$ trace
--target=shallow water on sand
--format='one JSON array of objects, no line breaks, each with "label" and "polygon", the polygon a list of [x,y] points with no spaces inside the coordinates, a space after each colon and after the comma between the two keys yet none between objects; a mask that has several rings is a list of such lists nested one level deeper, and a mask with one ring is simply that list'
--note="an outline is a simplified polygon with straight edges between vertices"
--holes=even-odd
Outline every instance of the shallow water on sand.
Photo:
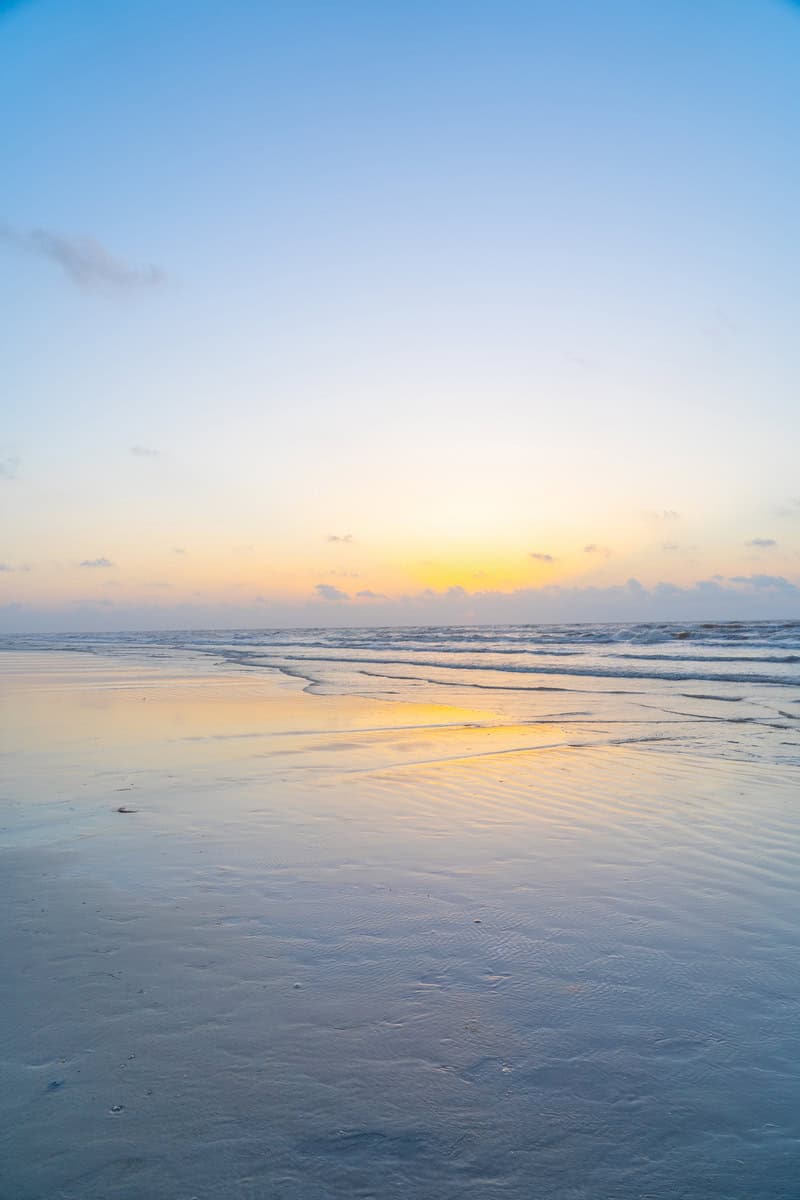
[{"label": "shallow water on sand", "polygon": [[50,652],[0,655],[3,801],[0,829],[5,970],[0,981],[0,1197],[4,1200],[283,1198],[379,1197],[706,1198],[797,1200],[800,1171],[800,981],[798,768],[794,763],[692,740],[637,741],[626,696],[581,721],[546,694],[515,708],[466,686],[356,698],[331,679],[309,696],[307,680],[177,651],[160,660]]}]

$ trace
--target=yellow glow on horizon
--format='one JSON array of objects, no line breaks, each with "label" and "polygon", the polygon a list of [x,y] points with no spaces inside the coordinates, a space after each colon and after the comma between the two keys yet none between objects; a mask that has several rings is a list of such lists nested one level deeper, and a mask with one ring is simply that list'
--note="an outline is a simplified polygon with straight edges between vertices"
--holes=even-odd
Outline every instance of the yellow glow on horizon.
[{"label": "yellow glow on horizon", "polygon": [[[346,518],[312,526],[274,532],[250,525],[225,536],[216,528],[149,529],[147,538],[97,529],[92,535],[65,535],[53,556],[31,556],[31,568],[14,566],[0,576],[0,601],[39,605],[142,605],[155,608],[173,605],[305,605],[325,598],[324,589],[334,588],[343,595],[335,598],[365,610],[376,608],[376,597],[393,601],[431,591],[440,594],[457,587],[468,593],[491,592],[505,593],[552,586],[567,588],[623,586],[633,576],[646,588],[665,580],[684,587],[704,576],[734,577],[764,568],[765,553],[721,537],[701,539],[706,530],[685,531],[678,520],[665,521],[656,515],[620,513],[615,521],[589,527],[596,542],[588,552],[577,528],[553,523],[506,530],[504,536],[491,540],[473,532],[444,540],[428,527],[414,535],[398,528],[379,539]],[[769,560],[776,573],[789,573],[792,563],[781,562],[782,547]]]},{"label": "yellow glow on horizon", "polygon": [[421,559],[410,564],[407,569],[414,586],[420,589],[430,588],[435,591],[445,591],[450,588],[461,587],[467,591],[499,590],[504,591],[537,586],[556,581],[563,572],[557,571],[558,563],[547,564],[531,560],[524,552],[513,557],[508,555],[473,553],[469,555],[445,555],[435,559]]}]

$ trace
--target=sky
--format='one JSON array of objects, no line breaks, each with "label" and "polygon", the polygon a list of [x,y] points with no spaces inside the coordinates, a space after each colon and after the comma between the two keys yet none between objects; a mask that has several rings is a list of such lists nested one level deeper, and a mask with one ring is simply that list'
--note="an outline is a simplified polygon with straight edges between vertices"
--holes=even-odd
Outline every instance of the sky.
[{"label": "sky", "polygon": [[778,0],[436,0],[377,3],[373,0],[114,0],[0,2],[0,341],[3,403],[0,427],[0,631],[527,621],[800,617],[800,73],[800,5]]}]

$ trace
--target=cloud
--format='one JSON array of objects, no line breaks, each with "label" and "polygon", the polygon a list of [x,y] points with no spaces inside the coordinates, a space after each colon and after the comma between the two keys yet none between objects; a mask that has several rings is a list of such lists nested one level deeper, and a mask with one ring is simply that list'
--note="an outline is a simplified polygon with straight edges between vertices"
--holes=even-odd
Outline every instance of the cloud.
[{"label": "cloud", "polygon": [[102,556],[94,559],[84,560],[78,565],[83,568],[110,568],[114,566],[113,562],[107,558]]},{"label": "cloud", "polygon": [[10,572],[14,569],[10,565],[2,562],[0,562],[0,573]]},{"label": "cloud", "polygon": [[608,547],[599,545],[594,543],[588,543],[583,548],[583,552],[587,554],[601,554],[607,558],[611,555],[611,551]]},{"label": "cloud", "polygon": [[762,549],[773,547],[777,545],[776,539],[757,537],[745,543],[747,546]]},{"label": "cloud", "polygon": [[663,551],[670,552],[679,551],[679,544],[672,542],[666,542],[661,544],[661,548]]},{"label": "cloud", "polygon": [[156,449],[140,445],[135,445],[130,447],[130,451],[131,455],[138,457],[155,458],[159,457],[160,452]]},{"label": "cloud", "polygon": [[319,597],[327,601],[337,601],[348,600],[349,597],[347,593],[330,584],[321,583],[314,586],[315,590]]},{"label": "cloud", "polygon": [[186,549],[182,547],[174,546],[172,549],[172,553],[176,555],[181,556],[186,555],[187,553]]},{"label": "cloud", "polygon": [[[468,624],[486,625],[549,622],[593,622],[714,621],[769,619],[788,620],[800,612],[800,583],[777,576],[755,574],[750,576],[705,578],[684,586],[666,581],[647,588],[635,581],[601,587],[548,585],[509,591],[423,590],[415,594],[390,598],[371,609],[367,603],[329,605],[326,610],[337,625],[358,626],[371,623],[410,626]],[[320,592],[302,602],[289,602],[268,594],[248,603],[215,601],[199,590],[189,602],[148,601],[137,604],[119,602],[112,608],[87,599],[75,604],[0,604],[0,631],[15,633],[58,630],[96,633],[105,630],[155,630],[285,628],[306,628],[320,624]]]},{"label": "cloud", "polygon": [[555,557],[547,553],[539,552],[530,552],[528,556],[532,559],[540,562],[550,564],[556,561]]},{"label": "cloud", "polygon": [[42,229],[23,232],[0,225],[0,239],[22,251],[48,260],[57,264],[72,282],[83,289],[108,288],[125,291],[151,287],[160,284],[164,274],[154,266],[142,269],[132,267],[116,258],[97,241],[89,236],[65,235]]},{"label": "cloud", "polygon": [[342,535],[328,534],[325,540],[330,543],[352,544],[353,540],[353,535],[351,534]]},{"label": "cloud", "polygon": [[730,582],[760,589],[774,589],[792,592],[798,592],[797,588],[783,576],[777,576],[762,574],[755,574],[748,576],[740,576],[728,577]]},{"label": "cloud", "polygon": [[376,593],[368,589],[363,589],[356,593],[357,597],[360,598],[370,600],[386,600],[389,598],[384,594]]},{"label": "cloud", "polygon": [[582,354],[574,352],[566,352],[564,356],[566,360],[576,366],[583,368],[589,368],[593,366],[595,362]]},{"label": "cloud", "polygon": [[11,480],[16,479],[21,460],[16,457],[9,457],[0,460],[0,479]]},{"label": "cloud", "polygon": [[661,521],[671,521],[679,519],[680,515],[675,509],[663,510],[646,510],[643,514],[647,519]]}]

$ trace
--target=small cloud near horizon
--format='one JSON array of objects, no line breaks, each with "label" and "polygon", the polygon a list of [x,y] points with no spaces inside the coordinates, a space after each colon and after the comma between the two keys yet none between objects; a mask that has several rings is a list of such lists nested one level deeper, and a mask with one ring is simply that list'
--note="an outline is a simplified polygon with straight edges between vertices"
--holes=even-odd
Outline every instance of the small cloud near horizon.
[{"label": "small cloud near horizon", "polygon": [[534,560],[549,564],[555,563],[556,559],[553,555],[541,552],[529,552],[528,558],[529,557]]},{"label": "small cloud near horizon", "polygon": [[364,589],[357,592],[356,595],[359,598],[371,600],[385,600],[389,598],[384,594],[374,592],[368,589]]},{"label": "small cloud near horizon", "polygon": [[114,566],[114,563],[106,557],[101,556],[94,559],[89,559],[81,561],[79,565],[82,568],[110,568]]},{"label": "small cloud near horizon", "polygon": [[611,554],[610,548],[594,543],[588,543],[583,548],[583,552],[587,554],[601,554],[608,558]]},{"label": "small cloud near horizon", "polygon": [[349,533],[345,535],[340,535],[330,534],[326,536],[325,540],[330,543],[348,544],[352,544],[353,540],[353,535]]},{"label": "small cloud near horizon", "polygon": [[332,585],[323,583],[315,584],[315,590],[318,596],[327,601],[336,601],[349,600],[349,595],[340,589]]},{"label": "small cloud near horizon", "polygon": [[757,537],[752,539],[744,544],[750,547],[763,549],[777,546],[777,540],[770,538]]},{"label": "small cloud near horizon", "polygon": [[671,509],[663,509],[661,510],[646,510],[642,513],[643,517],[649,520],[662,521],[673,521],[679,519],[680,515],[678,511]]},{"label": "small cloud near horizon", "polygon": [[661,544],[661,549],[666,552],[673,552],[679,550],[679,544],[671,542],[666,542]]},{"label": "small cloud near horizon", "polygon": [[44,229],[36,229],[25,232],[0,224],[0,240],[26,253],[50,260],[60,266],[70,281],[84,290],[106,287],[127,291],[156,286],[164,280],[163,272],[153,265],[143,269],[135,268],[116,258],[98,241],[89,236],[60,234]]},{"label": "small cloud near horizon", "polygon": [[153,448],[137,444],[130,447],[130,454],[137,457],[157,458],[161,454],[158,450]]},{"label": "small cloud near horizon", "polygon": [[752,587],[784,590],[797,593],[797,587],[784,577],[762,574],[756,574],[749,576],[736,576],[728,577],[729,582],[746,585]]},{"label": "small cloud near horizon", "polygon": [[0,562],[0,573],[10,572],[14,570],[10,565],[6,563]]},{"label": "small cloud near horizon", "polygon": [[172,553],[176,555],[182,556],[188,554],[185,548],[177,546],[172,546]]},{"label": "small cloud near horizon", "polygon": [[17,478],[18,471],[21,461],[18,457],[12,456],[4,459],[0,459],[0,479],[11,480]]}]

